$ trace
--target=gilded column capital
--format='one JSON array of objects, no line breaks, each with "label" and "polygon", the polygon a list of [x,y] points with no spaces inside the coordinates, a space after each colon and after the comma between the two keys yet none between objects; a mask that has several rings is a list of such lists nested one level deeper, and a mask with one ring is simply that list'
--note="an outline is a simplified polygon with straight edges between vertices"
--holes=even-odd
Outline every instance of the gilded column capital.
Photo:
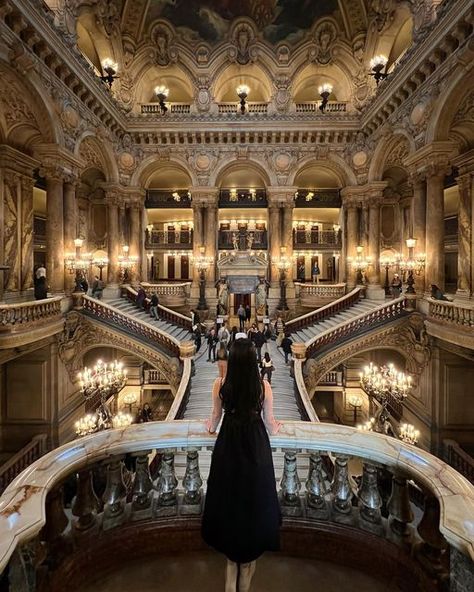
[{"label": "gilded column capital", "polygon": [[444,176],[450,172],[453,158],[456,153],[456,145],[450,141],[436,141],[424,146],[409,156],[404,160],[404,164],[410,172],[410,175],[416,179],[416,175],[424,175],[424,178],[436,176]]}]

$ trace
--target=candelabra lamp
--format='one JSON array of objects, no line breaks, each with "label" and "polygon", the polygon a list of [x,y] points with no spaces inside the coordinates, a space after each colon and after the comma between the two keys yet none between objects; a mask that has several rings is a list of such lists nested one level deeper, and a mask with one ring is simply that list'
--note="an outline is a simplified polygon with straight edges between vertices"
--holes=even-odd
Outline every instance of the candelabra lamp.
[{"label": "candelabra lamp", "polygon": [[131,273],[134,267],[138,261],[138,257],[129,255],[129,245],[122,245],[122,254],[118,256],[119,274],[120,272],[121,283],[126,283],[130,281],[131,277]]},{"label": "candelabra lamp", "polygon": [[355,426],[357,423],[357,418],[358,410],[362,407],[363,403],[362,397],[359,395],[351,395],[349,398],[349,402],[350,406],[353,408],[353,420]]},{"label": "candelabra lamp", "polygon": [[213,264],[214,260],[212,257],[205,256],[205,247],[201,246],[199,255],[192,260],[197,269],[199,273],[199,299],[197,309],[200,310],[207,310],[207,304],[205,295],[206,273],[210,266]]},{"label": "candelabra lamp", "polygon": [[83,292],[82,283],[86,275],[86,274],[92,263],[91,255],[81,253],[81,249],[83,245],[83,239],[77,238],[74,240],[75,250],[74,254],[69,253],[65,255],[65,265],[69,272],[70,273],[75,275],[75,283],[74,292]]},{"label": "candelabra lamp", "polygon": [[238,96],[240,100],[240,111],[242,115],[245,114],[247,108],[246,107],[246,100],[250,91],[250,87],[244,84],[242,84],[237,87],[236,91]]},{"label": "candelabra lamp", "polygon": [[323,114],[325,111],[328,103],[329,97],[331,94],[333,89],[332,85],[328,83],[323,83],[318,89],[321,98],[321,102],[319,106],[319,109]]},{"label": "candelabra lamp", "polygon": [[408,238],[406,241],[406,245],[408,249],[408,257],[400,259],[400,269],[405,276],[406,274],[406,283],[407,285],[406,294],[415,294],[414,283],[415,285],[414,274],[418,276],[424,271],[426,259],[426,255],[423,253],[415,254],[414,251],[418,240],[414,238]]},{"label": "candelabra lamp", "polygon": [[169,94],[169,89],[164,85],[160,85],[155,87],[154,91],[159,103],[161,115],[165,115],[169,109],[166,105],[166,100]]},{"label": "candelabra lamp", "polygon": [[117,73],[118,69],[118,64],[108,57],[102,61],[102,69],[104,74],[99,78],[104,82],[111,88],[114,82],[118,77]]},{"label": "candelabra lamp", "polygon": [[277,267],[280,273],[280,299],[278,307],[279,310],[284,311],[289,310],[286,297],[287,275],[288,270],[290,270],[292,266],[292,261],[286,254],[286,247],[282,246],[280,249],[280,256],[277,262]]},{"label": "candelabra lamp", "polygon": [[390,269],[398,267],[400,263],[400,256],[395,252],[393,255],[381,257],[379,261],[381,267],[385,268],[385,281],[384,286],[385,296],[389,296],[391,295],[389,279],[389,271]]},{"label": "candelabra lamp", "polygon": [[132,392],[129,392],[123,396],[122,401],[124,405],[128,406],[129,415],[130,413],[131,415],[132,407],[138,400],[137,394]]},{"label": "candelabra lamp", "polygon": [[407,397],[412,385],[412,381],[411,377],[400,371],[398,371],[392,363],[379,367],[370,362],[370,365],[365,367],[363,372],[359,374],[361,386],[368,396],[376,400],[380,404],[380,408],[375,416],[374,431],[382,433],[387,433],[387,422],[389,423],[390,414],[388,408],[391,402],[396,402],[400,403]]},{"label": "candelabra lamp", "polygon": [[109,261],[107,257],[103,256],[99,257],[94,257],[92,264],[99,269],[99,278],[102,282],[103,278],[103,269],[108,265]]},{"label": "candelabra lamp", "polygon": [[388,74],[384,70],[386,66],[388,61],[386,56],[382,55],[377,55],[371,60],[370,64],[371,70],[370,75],[374,77],[377,85],[379,84],[381,80],[387,78]]},{"label": "candelabra lamp", "polygon": [[412,424],[405,423],[400,426],[399,437],[403,442],[413,445],[417,444],[420,433],[419,430],[415,429]]},{"label": "candelabra lamp", "polygon": [[[81,393],[86,400],[93,400],[98,402],[96,417],[95,428],[92,430],[92,425],[89,420],[89,430],[95,431],[111,428],[113,424],[113,416],[108,404],[109,399],[116,396],[122,389],[125,385],[127,380],[127,370],[123,368],[122,364],[115,361],[108,364],[99,359],[93,369],[85,367],[78,375]],[[82,431],[84,431],[84,425],[81,424]],[[80,420],[83,424],[84,420]]]},{"label": "candelabra lamp", "polygon": [[364,246],[356,246],[356,257],[348,257],[347,260],[349,264],[356,272],[356,281],[357,285],[365,285],[365,274],[367,270],[372,264],[372,259],[368,256],[364,256]]}]

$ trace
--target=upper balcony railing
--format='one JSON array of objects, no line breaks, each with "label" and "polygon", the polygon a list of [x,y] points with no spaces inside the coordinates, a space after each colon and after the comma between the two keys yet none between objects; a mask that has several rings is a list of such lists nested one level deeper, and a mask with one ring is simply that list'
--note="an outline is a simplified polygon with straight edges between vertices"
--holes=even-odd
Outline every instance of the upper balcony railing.
[{"label": "upper balcony railing", "polygon": [[176,190],[178,191],[155,189],[147,189],[146,194],[145,207],[149,209],[156,208],[191,208],[191,195],[188,190]]},{"label": "upper balcony railing", "polygon": [[0,332],[5,346],[9,345],[8,334],[14,338],[20,333],[33,337],[31,332],[47,326],[51,326],[52,330],[57,330],[57,326],[62,322],[63,317],[61,309],[62,296],[52,298],[8,304],[0,304]]},{"label": "upper balcony railing", "polygon": [[248,208],[267,208],[268,203],[265,189],[244,189],[222,188],[219,193],[219,208],[239,208],[243,207]]},{"label": "upper balcony railing", "polygon": [[192,249],[193,243],[193,230],[183,231],[163,231],[153,230],[149,231],[148,228],[145,233],[145,248],[150,249],[156,248],[163,249],[171,249],[175,250],[180,249]]},{"label": "upper balcony railing", "polygon": [[295,207],[300,208],[341,208],[342,203],[339,189],[316,189],[312,190],[308,189],[298,189],[295,194]]},{"label": "upper balcony railing", "polygon": [[298,250],[299,249],[340,249],[342,245],[342,231],[326,230],[311,230],[305,231],[294,229],[293,232],[293,247]]},{"label": "upper balcony railing", "polygon": [[218,230],[218,248],[225,250],[243,251],[248,250],[262,250],[268,248],[267,234],[267,230],[244,230],[246,231]]},{"label": "upper balcony railing", "polygon": [[[246,102],[246,113],[251,114],[262,114],[266,115],[268,112],[268,103],[264,102]],[[228,102],[224,103],[218,103],[218,113],[221,115],[231,114],[235,114],[240,113],[240,104],[233,102]]]},{"label": "upper balcony railing", "polygon": [[456,325],[460,327],[470,328],[474,327],[474,307],[472,304],[466,303],[436,300],[428,297],[429,308],[428,311],[428,318],[434,320]]},{"label": "upper balcony railing", "polygon": [[[321,102],[319,101],[311,101],[307,102],[297,102],[295,106],[296,106],[296,113],[308,113],[321,114],[320,108]],[[347,110],[347,102],[330,101],[326,104],[324,114],[337,113],[345,113]]]},{"label": "upper balcony railing", "polygon": [[[24,545],[33,541],[42,543],[29,546],[30,570],[15,570],[18,585],[24,585],[37,568],[48,575],[48,590],[68,589],[71,562],[79,561],[81,576],[88,576],[99,553],[101,560],[94,571],[110,568],[112,561],[126,560],[134,538],[167,524],[167,532],[183,523],[199,528],[210,453],[216,439],[206,430],[204,421],[167,421],[146,423],[97,433],[64,445],[42,457],[14,480],[0,499],[0,571],[4,571]],[[414,582],[446,577],[446,564],[442,559],[448,549],[470,563],[474,558],[474,488],[466,479],[441,460],[422,450],[381,434],[359,431],[347,426],[306,422],[285,422],[269,442],[278,460],[275,464],[282,515],[289,517],[294,528],[321,530],[334,541],[347,527],[356,534],[357,544],[370,546],[372,555],[381,544],[398,550],[393,559],[404,578],[410,573],[413,585],[404,589],[421,589]],[[115,537],[126,536],[129,545],[114,547],[114,553],[104,553],[104,546],[115,531]],[[95,496],[93,475],[105,474],[106,481],[101,500]],[[67,480],[68,494],[74,499],[71,509],[65,513],[62,486]],[[416,523],[412,505],[419,497],[421,505]],[[61,565],[61,551],[68,549],[65,565]],[[34,549],[42,550],[31,560]],[[125,455],[134,462],[125,464]],[[415,488],[418,496],[410,496]]]},{"label": "upper balcony railing", "polygon": [[[172,103],[167,105],[170,114],[175,115],[186,115],[191,113],[191,103]],[[158,102],[151,103],[141,104],[141,114],[156,114],[161,115],[162,113],[161,108]]]}]

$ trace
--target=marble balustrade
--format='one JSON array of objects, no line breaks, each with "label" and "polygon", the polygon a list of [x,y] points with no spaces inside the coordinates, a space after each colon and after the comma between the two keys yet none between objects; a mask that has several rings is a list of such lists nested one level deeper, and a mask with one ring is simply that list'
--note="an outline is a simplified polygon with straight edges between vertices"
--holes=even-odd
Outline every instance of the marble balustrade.
[{"label": "marble balustrade", "polygon": [[[474,487],[456,471],[439,459],[422,450],[381,434],[361,432],[348,426],[302,422],[285,422],[277,435],[271,437],[271,445],[277,456],[283,454],[279,494],[282,514],[294,521],[302,518],[306,528],[313,519],[315,528],[323,522],[335,522],[388,539],[398,545],[400,553],[412,554],[431,577],[445,577],[443,558],[449,546],[452,552],[461,554],[471,566],[474,558]],[[207,469],[200,472],[199,457],[208,454],[215,440],[206,430],[204,421],[172,421],[132,425],[127,428],[106,431],[76,440],[52,451],[38,460],[12,482],[0,499],[0,569],[4,571],[13,555],[13,561],[26,547],[30,553],[34,547],[27,543],[39,536],[43,543],[41,560],[50,559],[58,552],[57,543],[79,545],[84,533],[119,528],[130,521],[151,520],[201,516]],[[76,492],[70,513],[64,513],[61,485],[71,474],[76,476]],[[95,496],[92,475],[106,466],[106,484],[101,500]],[[424,510],[420,521],[414,522],[413,504],[421,495],[424,499]],[[185,470],[180,473],[175,470],[175,461]],[[302,474],[301,467],[303,458],[308,469]],[[125,455],[135,460],[124,465]],[[413,486],[416,496],[410,493]]]},{"label": "marble balustrade", "polygon": [[429,304],[428,315],[429,318],[469,328],[474,327],[474,307],[472,304],[437,300],[431,298],[427,298]]},{"label": "marble balustrade", "polygon": [[0,304],[0,332],[19,330],[24,330],[31,329],[32,326],[42,324],[49,321],[58,319],[61,315],[61,297],[54,297],[41,300],[22,302],[11,304]]}]

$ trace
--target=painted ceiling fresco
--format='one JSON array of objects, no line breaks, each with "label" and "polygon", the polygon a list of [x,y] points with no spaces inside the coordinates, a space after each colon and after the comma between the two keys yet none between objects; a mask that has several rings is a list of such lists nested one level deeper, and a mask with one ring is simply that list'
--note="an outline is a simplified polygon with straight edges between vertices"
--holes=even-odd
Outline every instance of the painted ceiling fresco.
[{"label": "painted ceiling fresco", "polygon": [[151,22],[158,18],[165,18],[171,21],[180,32],[191,38],[198,40],[203,40],[213,44],[217,43],[225,37],[233,19],[244,16],[252,18],[256,23],[266,40],[272,43],[283,41],[293,44],[299,41],[316,20],[322,17],[332,15],[338,8],[338,0],[150,0],[147,21]]}]

